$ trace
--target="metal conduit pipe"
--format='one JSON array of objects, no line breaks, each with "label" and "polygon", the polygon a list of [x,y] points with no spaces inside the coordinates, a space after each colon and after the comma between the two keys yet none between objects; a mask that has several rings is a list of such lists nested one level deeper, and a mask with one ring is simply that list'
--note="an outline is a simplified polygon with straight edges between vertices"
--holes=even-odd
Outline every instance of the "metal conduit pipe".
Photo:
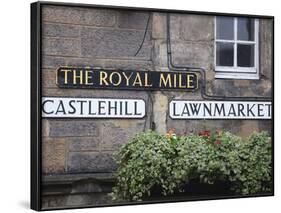
[{"label": "metal conduit pipe", "polygon": [[172,71],[190,71],[201,74],[201,81],[200,83],[201,95],[204,99],[213,100],[218,100],[239,101],[246,101],[244,100],[251,101],[270,101],[273,99],[270,97],[264,97],[260,96],[260,97],[239,96],[235,96],[229,97],[231,96],[226,96],[212,95],[207,93],[206,88],[206,70],[200,67],[182,66],[177,66],[173,64],[172,57],[171,45],[170,32],[170,15],[171,14],[167,13],[167,37],[166,41],[167,49],[167,60],[168,68]]}]

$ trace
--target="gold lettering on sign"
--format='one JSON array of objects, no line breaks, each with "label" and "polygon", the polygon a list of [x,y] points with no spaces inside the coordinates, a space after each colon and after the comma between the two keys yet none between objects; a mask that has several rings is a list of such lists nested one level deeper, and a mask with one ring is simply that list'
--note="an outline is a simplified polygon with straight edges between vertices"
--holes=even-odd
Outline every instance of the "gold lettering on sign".
[{"label": "gold lettering on sign", "polygon": [[89,73],[93,73],[94,72],[90,70],[86,70],[85,73],[85,85],[89,85],[93,84],[93,82],[89,82],[89,80],[92,80],[92,76],[89,76]]},{"label": "gold lettering on sign", "polygon": [[174,88],[177,88],[177,74],[173,74],[174,86],[173,84]]},{"label": "gold lettering on sign", "polygon": [[191,75],[187,75],[187,88],[193,88],[192,84],[194,83],[194,77]]},{"label": "gold lettering on sign", "polygon": [[80,81],[80,84],[83,84],[83,73],[81,69],[78,76],[77,74],[77,70],[73,70],[73,84],[77,84],[77,79],[81,80]]},{"label": "gold lettering on sign", "polygon": [[104,82],[105,85],[109,85],[109,84],[106,80],[107,76],[107,72],[103,71],[101,71],[100,74],[100,85],[103,85]]},{"label": "gold lettering on sign", "polygon": [[125,72],[122,72],[123,75],[126,80],[126,86],[129,86],[129,82],[133,74],[133,72],[131,72],[131,73],[128,77]]},{"label": "gold lettering on sign", "polygon": [[151,82],[149,82],[148,73],[145,73],[145,80],[144,78],[145,82],[145,85],[143,86],[148,87],[152,87],[152,84],[148,84]]},{"label": "gold lettering on sign", "polygon": [[67,69],[62,69],[61,72],[64,72],[64,84],[68,84],[68,72],[71,72],[71,70]]},{"label": "gold lettering on sign", "polygon": [[139,73],[137,71],[135,79],[133,83],[133,87],[134,86],[137,84],[140,86],[142,86],[142,83],[141,78]]},{"label": "gold lettering on sign", "polygon": [[[122,77],[120,73],[116,72],[113,72],[111,73],[109,78],[110,82],[111,83],[115,86],[121,85],[120,84],[122,80]],[[113,82],[113,75],[118,76],[118,81],[117,82]]]},{"label": "gold lettering on sign", "polygon": [[162,83],[166,88],[168,83],[169,85],[170,89],[172,87],[171,80],[171,75],[169,74],[166,75],[166,79],[163,73],[160,74],[159,87],[162,87]]},{"label": "gold lettering on sign", "polygon": [[187,86],[182,84],[183,83],[182,80],[182,74],[179,74],[179,88],[185,88]]}]

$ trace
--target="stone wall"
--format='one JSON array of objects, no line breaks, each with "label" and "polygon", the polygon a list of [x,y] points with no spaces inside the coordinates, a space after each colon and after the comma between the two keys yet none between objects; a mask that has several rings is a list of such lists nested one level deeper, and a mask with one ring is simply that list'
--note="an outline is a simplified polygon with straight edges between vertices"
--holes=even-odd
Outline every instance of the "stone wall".
[{"label": "stone wall", "polygon": [[[96,9],[56,6],[44,6],[42,12],[42,40],[42,90],[43,96],[100,97],[133,98],[142,98],[147,102],[147,116],[143,119],[130,120],[106,119],[42,119],[42,129],[43,139],[42,143],[43,167],[43,204],[45,208],[68,205],[97,204],[89,194],[85,195],[81,189],[88,191],[94,188],[90,183],[81,181],[85,179],[102,180],[111,179],[111,174],[116,168],[112,155],[120,146],[137,133],[150,129],[154,122],[156,131],[164,133],[171,129],[175,129],[176,133],[195,133],[204,129],[225,129],[245,137],[254,131],[271,130],[271,121],[227,120],[171,120],[168,115],[168,102],[174,98],[190,100],[203,100],[199,90],[193,93],[189,92],[159,91],[152,92],[140,91],[130,91],[71,89],[61,89],[56,86],[56,70],[61,66],[84,66],[119,69],[148,70],[167,71],[166,28],[166,13],[152,12],[146,37],[141,51],[135,56],[143,38],[149,13],[123,10]],[[214,16],[171,14],[170,26],[173,61],[175,65],[188,65],[206,68],[207,83],[207,91],[211,94],[233,96],[271,96],[272,64],[271,46],[272,40],[271,30],[273,24],[268,20],[260,20],[260,80],[220,80],[214,78]],[[69,197],[71,195],[56,197],[51,193],[63,190],[68,187],[68,193],[75,192],[74,185],[79,188],[81,194]],[[96,196],[101,196],[103,204],[106,190],[99,189],[90,191]],[[68,186],[50,188],[49,186],[60,181]],[[65,183],[65,178],[76,183],[68,185]],[[70,201],[74,197],[77,202]],[[102,178],[96,177],[102,173]],[[91,177],[86,175],[91,173]]]}]

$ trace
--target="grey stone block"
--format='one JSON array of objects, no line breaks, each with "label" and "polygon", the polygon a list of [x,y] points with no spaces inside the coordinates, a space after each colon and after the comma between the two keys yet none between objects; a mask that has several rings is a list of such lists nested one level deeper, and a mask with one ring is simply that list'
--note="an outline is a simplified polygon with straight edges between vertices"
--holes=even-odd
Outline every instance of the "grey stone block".
[{"label": "grey stone block", "polygon": [[79,56],[80,54],[80,41],[79,39],[67,38],[44,38],[42,42],[42,50],[43,54],[50,55],[54,55],[75,56]]},{"label": "grey stone block", "polygon": [[96,67],[107,69],[107,68],[116,69],[123,69],[128,70],[132,69],[139,70],[152,70],[152,62],[149,60],[142,60],[137,58],[125,59],[105,59],[85,58],[67,57],[63,57],[51,56],[43,55],[42,63],[42,67],[50,69],[50,68],[54,68],[56,69],[61,66],[70,66],[81,67],[85,66]]},{"label": "grey stone block", "polygon": [[[130,98],[139,99],[137,98],[143,99],[147,102],[148,96],[148,92],[142,91],[138,91],[130,90],[132,91],[120,90],[109,90],[89,89],[72,89],[52,88],[43,88],[42,95],[45,96],[54,96],[75,97],[89,97],[96,98],[94,97],[114,98]],[[97,122],[98,120],[96,119],[92,122]],[[53,121],[55,120],[51,120],[49,121]]]},{"label": "grey stone block", "polygon": [[49,135],[49,120],[47,119],[42,119],[42,128],[41,126],[42,131],[41,132],[43,137],[45,137]]},{"label": "grey stone block", "polygon": [[181,14],[170,14],[170,38],[173,40],[180,40],[181,28],[182,27],[181,23],[182,17],[185,15]]},{"label": "grey stone block", "polygon": [[271,134],[272,128],[272,121],[270,120],[260,120],[259,122],[258,120],[259,131],[266,131],[270,134]]},{"label": "grey stone block", "polygon": [[45,36],[62,37],[79,37],[79,27],[74,25],[59,24],[47,23],[43,23],[42,29],[42,33],[43,37]]},{"label": "grey stone block", "polygon": [[214,39],[214,16],[210,16],[198,15],[191,14],[193,15],[184,15],[182,16],[181,25],[181,37],[183,40],[190,41],[210,41]]},{"label": "grey stone block", "polygon": [[43,196],[42,199],[42,209],[55,208],[61,207],[65,207],[67,202],[67,198],[68,198],[67,196],[63,196],[59,195],[58,196],[54,195],[52,196]]},{"label": "grey stone block", "polygon": [[172,48],[173,62],[175,65],[186,66],[202,67],[208,70],[212,69],[214,61],[213,54],[214,56],[213,49],[213,43],[209,42],[204,42],[200,43],[194,42],[176,42],[172,43]]},{"label": "grey stone block", "polygon": [[167,62],[167,48],[166,41],[160,40],[156,40],[154,41],[153,56],[153,62],[155,66],[166,67],[168,67]]},{"label": "grey stone block", "polygon": [[67,141],[69,145],[69,151],[98,151],[99,149],[100,137],[92,136],[94,137],[75,137],[67,138]]},{"label": "grey stone block", "polygon": [[61,173],[65,172],[66,153],[65,140],[64,138],[49,138],[43,137],[42,142],[42,172],[46,174],[47,173],[52,174],[57,173]]},{"label": "grey stone block", "polygon": [[[134,57],[142,41],[144,33],[143,31],[135,30],[127,30],[105,29],[98,29],[83,27],[81,31],[81,40],[82,56],[90,57],[103,58],[115,58]],[[148,60],[150,59],[152,45],[151,42],[151,36],[149,32],[146,36],[146,38],[141,50],[137,56]]]},{"label": "grey stone block", "polygon": [[260,43],[259,41],[260,47],[259,46],[260,52],[259,50],[260,58],[260,64],[259,62],[260,67],[260,71],[261,77],[266,78],[271,80],[272,78],[272,43],[273,39],[272,30],[272,21],[270,20],[261,19],[259,23],[260,34],[259,39],[260,37]]},{"label": "grey stone block", "polygon": [[[117,25],[119,28],[136,29],[145,29],[146,27],[149,15],[149,12],[143,12],[129,11],[121,10],[123,11],[118,11],[117,16]],[[152,17],[150,17],[148,28],[149,30],[151,29]]]},{"label": "grey stone block", "polygon": [[98,126],[95,120],[86,120],[80,119],[82,120],[76,119],[67,119],[63,120],[49,120],[49,136],[52,137],[61,137],[76,136],[74,137],[81,136],[97,136],[98,134]]},{"label": "grey stone block", "polygon": [[166,37],[167,31],[166,14],[164,13],[160,13],[154,12],[152,18],[152,37],[155,39],[165,39]]},{"label": "grey stone block", "polygon": [[91,9],[72,7],[54,6],[56,7],[48,6],[44,6],[42,13],[42,17],[43,21],[52,22],[66,23],[75,24],[87,25],[100,26],[110,27],[115,25],[115,21],[116,11],[104,9]]},{"label": "grey stone block", "polygon": [[133,137],[138,133],[143,131],[145,127],[145,121],[144,119],[140,120],[131,120],[125,119],[123,120],[119,120],[105,121],[101,129],[101,135],[102,140],[100,144],[101,151],[102,150],[111,150],[115,151],[119,149],[123,144],[127,143],[129,139]]},{"label": "grey stone block", "polygon": [[88,152],[71,152],[69,153],[68,164],[68,172],[74,172],[72,173],[83,172],[111,172],[115,170],[116,168],[116,164],[114,160],[113,161],[112,153],[89,152]]},{"label": "grey stone block", "polygon": [[63,65],[63,66],[66,65],[66,61],[67,59],[63,57],[53,56],[42,55],[42,68],[45,69],[55,68],[56,69]]},{"label": "grey stone block", "polygon": [[50,70],[52,69],[42,69],[42,75],[41,73],[42,79],[42,87],[47,88],[55,88],[57,87],[56,82],[56,70],[54,69]]}]

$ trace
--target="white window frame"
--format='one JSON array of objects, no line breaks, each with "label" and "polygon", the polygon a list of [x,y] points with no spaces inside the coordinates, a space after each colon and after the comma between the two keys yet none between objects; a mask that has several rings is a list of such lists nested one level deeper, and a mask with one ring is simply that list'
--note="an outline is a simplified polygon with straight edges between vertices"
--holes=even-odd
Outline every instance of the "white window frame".
[{"label": "white window frame", "polygon": [[[234,40],[217,39],[216,30],[217,32],[216,25],[216,19],[217,17],[215,15],[214,34],[214,54],[215,74],[215,78],[241,79],[259,79],[259,23],[258,19],[255,19],[254,26],[255,24],[254,41],[249,41],[237,40],[237,32],[238,18],[233,16],[234,20]],[[216,63],[216,50],[217,46],[216,43],[219,42],[230,43],[234,43],[234,66],[217,66]],[[254,44],[254,49],[255,47],[254,54],[254,67],[241,67],[237,66],[237,44]]]}]

